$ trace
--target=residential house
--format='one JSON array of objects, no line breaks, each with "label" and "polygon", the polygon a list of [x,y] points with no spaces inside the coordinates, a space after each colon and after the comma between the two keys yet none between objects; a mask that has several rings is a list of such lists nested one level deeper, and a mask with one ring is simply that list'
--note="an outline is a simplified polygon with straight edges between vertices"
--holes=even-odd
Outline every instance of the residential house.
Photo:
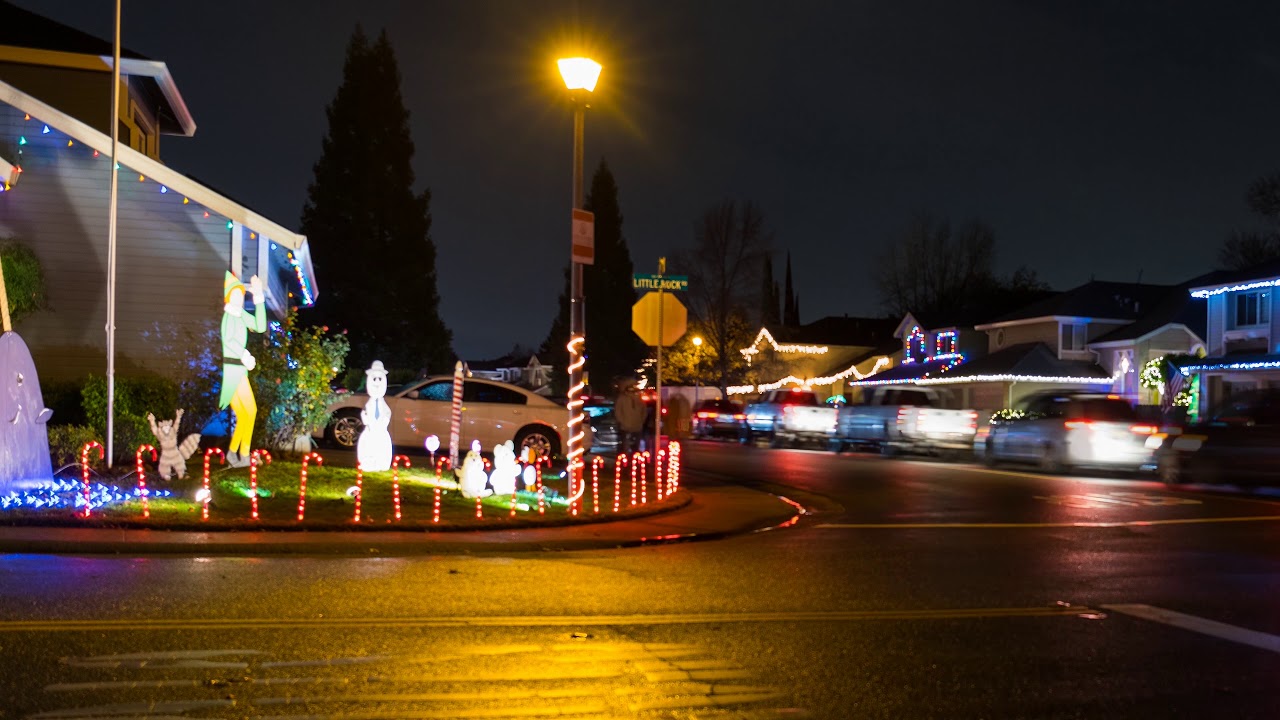
[{"label": "residential house", "polygon": [[739,350],[748,361],[750,384],[729,387],[729,394],[749,394],[791,385],[815,388],[831,396],[844,395],[849,380],[864,377],[892,365],[900,347],[893,337],[896,322],[892,319],[839,316],[829,316],[799,327],[768,326],[760,328],[750,346]]},{"label": "residential house", "polygon": [[1195,405],[1201,415],[1210,414],[1232,395],[1248,390],[1280,387],[1280,320],[1272,310],[1272,298],[1280,281],[1280,262],[1271,262],[1242,271],[1220,271],[1197,278],[1188,290],[1191,297],[1203,299],[1206,327],[1204,347],[1206,356],[1195,364],[1181,369],[1196,381]]},{"label": "residential house", "polygon": [[[0,237],[26,244],[39,256],[46,278],[48,309],[25,319],[18,328],[45,378],[72,379],[105,371],[109,193],[111,141],[106,117],[111,95],[111,44],[0,0],[0,158],[20,168],[0,197]],[[255,273],[263,278],[270,315],[282,318],[289,307],[314,303],[317,291],[306,238],[165,165],[160,159],[161,137],[191,137],[196,126],[165,64],[125,50],[122,54],[119,108],[116,343],[118,372],[125,374],[142,369],[178,373],[150,339],[160,332],[200,331],[220,321],[224,272],[230,269],[246,280]]]},{"label": "residential house", "polygon": [[472,376],[513,384],[530,390],[540,395],[550,395],[552,366],[541,363],[536,354],[529,352],[514,352],[495,360],[467,363],[467,369]]},{"label": "residential house", "polygon": [[[1072,388],[1122,394],[1134,401],[1151,400],[1140,393],[1138,380],[1142,366],[1155,356],[1193,351],[1201,341],[1185,289],[1173,286],[1092,281],[1071,290],[1055,294],[1021,308],[975,324],[969,333],[960,324],[934,329],[910,315],[898,326],[904,353],[917,360],[853,384],[865,387],[893,383],[927,384],[946,391],[953,406],[989,410],[1016,406],[1026,397],[1039,391]],[[950,352],[950,334],[954,332],[960,357]],[[985,349],[980,337],[975,342],[973,332],[985,333]]]}]

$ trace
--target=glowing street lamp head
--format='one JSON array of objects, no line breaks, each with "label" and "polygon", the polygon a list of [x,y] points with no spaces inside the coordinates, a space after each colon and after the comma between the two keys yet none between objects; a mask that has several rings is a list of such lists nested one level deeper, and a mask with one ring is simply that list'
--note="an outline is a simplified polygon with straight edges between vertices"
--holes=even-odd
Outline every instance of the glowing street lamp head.
[{"label": "glowing street lamp head", "polygon": [[593,92],[598,80],[602,67],[599,63],[584,57],[558,59],[558,65],[559,69],[568,90],[585,90],[589,92]]},{"label": "glowing street lamp head", "polygon": [[696,347],[700,347],[703,343],[703,339],[699,336],[692,337],[692,344]]}]

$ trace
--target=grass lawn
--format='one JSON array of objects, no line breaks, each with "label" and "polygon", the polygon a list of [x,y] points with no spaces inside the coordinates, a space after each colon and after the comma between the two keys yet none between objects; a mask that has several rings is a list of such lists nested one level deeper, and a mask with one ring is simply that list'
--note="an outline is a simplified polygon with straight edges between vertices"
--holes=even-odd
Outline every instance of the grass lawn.
[{"label": "grass lawn", "polygon": [[[598,514],[594,513],[590,480],[577,516],[573,517],[563,499],[565,481],[549,471],[544,476],[546,492],[545,514],[538,513],[536,492],[519,492],[516,516],[510,516],[511,496],[484,498],[481,502],[482,518],[476,518],[476,500],[464,498],[454,487],[449,471],[441,479],[439,523],[432,522],[437,482],[434,472],[416,468],[399,470],[401,520],[394,521],[393,472],[364,473],[360,524],[354,522],[355,501],[346,491],[356,484],[356,471],[351,468],[308,465],[304,521],[298,522],[301,464],[280,459],[258,469],[258,520],[251,519],[250,468],[213,470],[210,480],[209,520],[202,521],[202,506],[195,498],[202,485],[202,464],[197,456],[188,465],[187,478],[163,482],[150,467],[145,478],[151,491],[170,490],[173,497],[149,499],[150,518],[143,519],[141,499],[134,498],[95,509],[87,520],[68,508],[15,508],[0,512],[0,524],[117,527],[156,527],[174,529],[439,529],[509,528],[609,520],[644,515],[686,503],[689,493],[683,493],[658,504],[652,476],[646,486],[648,504],[631,506],[629,477],[623,481],[618,514],[611,512],[614,498],[612,470],[600,473]],[[137,483],[132,474],[116,482],[104,477],[102,481],[130,491]]]}]

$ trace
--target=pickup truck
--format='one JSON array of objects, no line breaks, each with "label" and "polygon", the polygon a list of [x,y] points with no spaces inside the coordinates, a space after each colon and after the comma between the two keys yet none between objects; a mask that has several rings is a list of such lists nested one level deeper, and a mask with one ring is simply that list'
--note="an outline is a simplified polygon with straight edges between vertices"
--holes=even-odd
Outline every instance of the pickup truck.
[{"label": "pickup truck", "polygon": [[952,454],[972,452],[977,423],[977,413],[973,411],[944,409],[942,399],[935,390],[920,387],[880,386],[873,389],[864,404],[843,406],[839,411],[836,428],[831,444],[834,451],[839,452],[850,446],[875,449],[886,455],[907,452],[926,454]]},{"label": "pickup truck", "polygon": [[829,442],[834,430],[837,413],[835,408],[825,406],[812,391],[796,388],[787,390],[775,390],[766,392],[755,402],[747,405],[739,429],[739,440],[744,443],[750,443],[761,437],[767,438],[772,446],[792,445],[807,441]]}]

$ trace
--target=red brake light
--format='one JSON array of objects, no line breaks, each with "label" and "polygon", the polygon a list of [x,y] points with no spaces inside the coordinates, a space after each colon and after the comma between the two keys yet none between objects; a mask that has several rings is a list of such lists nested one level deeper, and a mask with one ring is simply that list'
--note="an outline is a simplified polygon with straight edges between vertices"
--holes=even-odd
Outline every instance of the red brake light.
[{"label": "red brake light", "polygon": [[697,417],[701,419],[705,419],[711,416],[711,414],[707,412],[698,412]]},{"label": "red brake light", "polygon": [[1063,423],[1066,429],[1078,429],[1091,427],[1092,423],[1087,420],[1068,420]]},{"label": "red brake light", "polygon": [[1150,435],[1155,434],[1158,430],[1157,426],[1151,425],[1140,424],[1138,425],[1134,425],[1130,427],[1130,431],[1137,434]]},{"label": "red brake light", "polygon": [[745,414],[736,414],[732,417],[736,420],[742,420],[746,418]]}]

